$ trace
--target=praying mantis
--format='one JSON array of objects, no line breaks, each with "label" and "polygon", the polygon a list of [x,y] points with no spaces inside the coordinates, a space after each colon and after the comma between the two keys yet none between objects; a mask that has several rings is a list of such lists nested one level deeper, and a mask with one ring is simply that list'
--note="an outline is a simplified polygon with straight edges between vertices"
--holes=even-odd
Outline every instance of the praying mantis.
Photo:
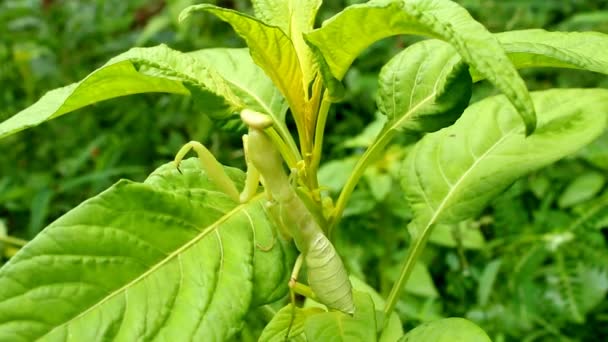
[{"label": "praying mantis", "polygon": [[[284,237],[293,239],[300,254],[296,260],[289,283],[292,302],[294,302],[296,293],[313,299],[325,305],[331,310],[336,310],[351,315],[355,312],[352,287],[342,260],[314,216],[297,193],[284,169],[282,157],[264,130],[272,126],[273,120],[265,114],[246,109],[241,112],[241,119],[249,128],[248,134],[243,136],[243,142],[247,171],[244,189],[239,193],[235,185],[225,173],[222,166],[202,144],[192,141],[183,146],[177,154],[174,161],[177,168],[186,154],[192,149],[197,153],[203,167],[210,179],[225,193],[237,202],[246,203],[256,194],[260,181],[262,182],[268,199],[267,206],[270,215]],[[307,266],[308,286],[298,282],[298,275],[303,265]]]}]

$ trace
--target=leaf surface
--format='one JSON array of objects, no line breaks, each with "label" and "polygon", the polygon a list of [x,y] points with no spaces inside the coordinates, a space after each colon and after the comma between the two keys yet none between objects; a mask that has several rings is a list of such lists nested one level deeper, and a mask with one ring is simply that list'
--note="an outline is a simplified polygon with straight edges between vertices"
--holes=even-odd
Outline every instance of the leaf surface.
[{"label": "leaf surface", "polygon": [[489,200],[496,196],[518,178],[531,171],[549,164],[579,149],[601,134],[605,128],[608,111],[608,91],[600,89],[560,89],[534,93],[533,97],[539,113],[539,124],[537,132],[532,136],[526,138],[523,130],[517,122],[514,111],[504,96],[491,97],[469,107],[454,125],[434,133],[427,134],[410,153],[403,166],[404,174],[403,185],[408,199],[416,215],[413,228],[415,232],[425,231],[433,225],[439,223],[455,223],[476,215],[482,210]]},{"label": "leaf surface", "polygon": [[255,18],[239,12],[207,4],[188,6],[180,15],[180,20],[183,20],[195,12],[202,11],[208,12],[231,25],[235,32],[244,39],[249,47],[251,55],[256,64],[262,68],[286,98],[294,114],[296,122],[305,116],[300,112],[305,106],[305,100],[303,82],[303,77],[296,49],[288,35],[279,28],[265,23]]},{"label": "leaf surface", "polygon": [[453,248],[457,247],[461,247],[465,249],[474,249],[478,250],[483,248],[485,245],[485,239],[478,226],[472,221],[467,220],[456,224],[438,225],[438,229],[433,230],[429,237],[429,242],[441,246]]},{"label": "leaf surface", "polygon": [[573,179],[568,185],[558,199],[558,204],[560,208],[565,208],[570,207],[585,201],[591,199],[600,193],[606,182],[605,176],[601,173],[596,171],[589,171]]},{"label": "leaf surface", "polygon": [[304,324],[304,329],[306,337],[310,341],[344,342],[351,341],[367,341],[372,342],[377,340],[376,333],[376,320],[374,304],[371,298],[368,294],[357,291],[353,291],[356,309],[353,316],[336,311],[317,314],[307,319]]},{"label": "leaf surface", "polygon": [[385,307],[386,303],[383,297],[372,287],[363,281],[351,275],[349,278],[355,290],[368,294],[371,298],[375,308],[376,308],[376,321],[379,328],[383,328],[382,332],[378,338],[379,342],[392,342],[397,340],[404,335],[403,329],[403,325],[397,313],[393,312],[390,317],[389,321],[385,323],[385,317],[384,312],[380,310]]},{"label": "leaf surface", "polygon": [[[121,181],[103,193],[85,202],[53,223],[9,261],[0,271],[0,341],[62,341],[211,340],[226,340],[240,329],[244,316],[250,308],[276,300],[285,294],[290,251],[277,241],[273,228],[266,216],[260,196],[245,204],[237,204],[211,183],[199,168],[197,159],[190,159],[182,163],[183,175],[177,172],[173,164],[162,166],[143,183]],[[244,177],[243,173],[230,168],[229,175],[240,183]]]},{"label": "leaf surface", "polygon": [[437,40],[428,40],[414,44],[392,58],[382,69],[379,76],[378,103],[379,110],[388,118],[381,135],[394,131],[401,130],[423,132],[433,131],[453,123],[467,106],[471,95],[472,83],[467,65],[453,59],[455,52],[449,45]]},{"label": "leaf surface", "polygon": [[465,62],[474,67],[507,96],[522,117],[528,134],[533,131],[536,123],[534,107],[523,81],[495,37],[469,15],[466,10],[452,1],[442,0],[373,0],[366,3],[349,7],[324,23],[322,27],[306,35],[308,41],[319,48],[333,74],[337,79],[342,79],[355,58],[366,48],[376,41],[389,36],[401,34],[413,34],[437,38],[450,43],[461,56]]},{"label": "leaf surface", "polygon": [[[574,68],[608,74],[608,56],[597,51],[608,51],[608,34],[593,32],[551,32],[538,29],[512,31],[494,34],[507,53],[512,62],[517,68],[542,67]],[[478,71],[472,68],[471,72],[475,81],[485,78]]]},{"label": "leaf surface", "polygon": [[404,342],[491,342],[491,340],[483,330],[472,322],[462,318],[446,318],[420,325],[409,332],[399,341]]},{"label": "leaf surface", "polygon": [[39,124],[97,102],[132,94],[155,92],[173,93],[183,95],[191,95],[204,104],[205,113],[214,117],[224,118],[246,107],[255,109],[270,115],[275,119],[280,130],[286,131],[284,123],[285,103],[280,94],[269,79],[255,64],[243,49],[222,49],[202,50],[186,54],[171,49],[164,45],[148,48],[134,48],[112,59],[78,83],[50,91],[34,104],[0,124],[0,138]]},{"label": "leaf surface", "polygon": [[94,103],[117,97],[140,93],[157,92],[174,93],[184,95],[190,94],[188,87],[199,90],[199,96],[204,97],[210,112],[223,116],[230,114],[242,105],[222,79],[215,71],[180,52],[171,49],[163,45],[151,48],[134,48],[114,58],[79,82],[50,91],[34,104],[0,124],[0,138],[33,126]]},{"label": "leaf surface", "polygon": [[204,49],[188,53],[187,54],[195,59],[206,63],[217,71],[225,81],[232,92],[236,96],[242,101],[244,107],[250,109],[267,114],[271,116],[280,135],[285,139],[290,137],[289,132],[285,124],[285,115],[288,107],[286,102],[280,91],[277,89],[262,69],[257,66],[252,59],[247,48],[239,48],[235,49],[227,48],[216,48],[212,49]]},{"label": "leaf surface", "polygon": [[495,259],[487,264],[481,274],[479,281],[479,285],[477,291],[477,300],[479,305],[483,307],[487,305],[499,272],[501,266],[502,260],[500,259]]},{"label": "leaf surface", "polygon": [[[325,312],[324,310],[318,307],[302,308],[295,308],[295,316],[292,304],[288,304],[276,313],[272,320],[267,324],[258,341],[261,342],[281,342],[286,340],[287,333],[289,332],[288,340],[296,342],[303,341],[307,341],[304,331],[304,323],[311,316]],[[291,331],[290,328],[290,322],[291,324]]]},{"label": "leaf surface", "polygon": [[314,59],[314,55],[304,39],[303,34],[312,31],[317,12],[323,2],[320,0],[253,0],[255,16],[267,24],[278,27],[289,36],[292,41],[302,68],[303,78],[303,86],[305,90],[308,85],[314,78],[318,71],[318,66]]}]

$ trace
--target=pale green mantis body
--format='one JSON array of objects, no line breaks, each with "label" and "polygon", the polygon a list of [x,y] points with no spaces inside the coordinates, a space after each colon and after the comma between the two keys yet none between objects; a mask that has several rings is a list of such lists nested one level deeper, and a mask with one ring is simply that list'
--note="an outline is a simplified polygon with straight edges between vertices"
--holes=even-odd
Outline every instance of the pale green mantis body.
[{"label": "pale green mantis body", "polygon": [[[351,285],[342,260],[314,217],[297,193],[283,167],[283,159],[264,130],[272,125],[272,120],[265,115],[245,109],[241,114],[241,118],[249,127],[249,134],[243,137],[244,148],[248,169],[244,190],[239,194],[234,184],[223,171],[223,167],[203,145],[197,142],[189,142],[176,155],[175,162],[177,166],[190,149],[194,149],[200,157],[201,165],[215,184],[225,193],[238,202],[245,203],[255,194],[261,177],[269,200],[268,208],[283,236],[292,238],[301,254],[296,261],[289,284],[292,291],[311,297],[329,308],[353,315],[355,309]],[[306,265],[309,287],[298,283],[297,278],[302,264]]]}]

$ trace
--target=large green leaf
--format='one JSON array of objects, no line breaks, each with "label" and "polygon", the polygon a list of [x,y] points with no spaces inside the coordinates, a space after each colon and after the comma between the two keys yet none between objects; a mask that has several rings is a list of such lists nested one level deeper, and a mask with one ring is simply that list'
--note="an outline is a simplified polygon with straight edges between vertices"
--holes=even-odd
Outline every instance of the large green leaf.
[{"label": "large green leaf", "polygon": [[[340,195],[336,208],[344,208],[345,199],[349,198],[357,181],[369,164],[385,151],[385,147],[391,142],[394,136],[403,131],[410,133],[417,133],[433,131],[453,123],[467,106],[471,95],[472,82],[467,66],[455,57],[454,49],[440,40],[429,40],[412,45],[391,59],[382,69],[379,76],[378,105],[380,113],[384,114],[385,120],[377,120],[378,125],[385,122],[379,134],[372,129],[365,133],[370,136],[376,134],[375,140],[356,163],[354,171],[349,173],[351,178]],[[390,181],[385,183],[384,189],[390,188]],[[341,217],[341,212],[337,211],[334,217]],[[375,176],[369,179],[376,181],[381,178]],[[379,186],[371,186],[374,191]]]},{"label": "large green leaf", "polygon": [[338,79],[342,78],[356,57],[366,48],[379,39],[398,34],[414,34],[438,38],[451,44],[462,57],[465,62],[474,67],[507,96],[522,117],[528,134],[533,131],[536,123],[534,107],[523,81],[495,37],[484,28],[481,24],[474,20],[464,8],[449,0],[373,0],[364,4],[350,6],[324,23],[322,27],[306,35],[308,40],[319,48],[331,70]]},{"label": "large green leaf", "polygon": [[453,123],[467,106],[471,95],[472,82],[467,65],[453,60],[455,52],[449,45],[437,40],[427,40],[411,46],[391,59],[382,69],[379,76],[378,105],[380,112],[387,116],[387,121],[381,135],[400,130],[428,132],[433,131]]},{"label": "large green leaf", "polygon": [[336,311],[317,314],[310,317],[304,322],[304,329],[305,335],[308,341],[345,342],[352,341],[367,341],[372,342],[377,340],[376,333],[376,320],[374,304],[371,298],[368,294],[357,291],[353,292],[355,302],[356,310],[353,316]]},{"label": "large green leaf", "polygon": [[[608,35],[596,32],[550,32],[540,29],[513,31],[495,34],[511,60],[517,68],[536,67],[553,67],[581,69],[608,74],[608,56],[597,51],[608,51]],[[484,78],[476,69],[471,70],[474,79],[479,80]]]},{"label": "large green leaf", "polygon": [[244,39],[249,47],[252,58],[268,75],[286,98],[300,128],[301,124],[297,121],[304,117],[301,111],[305,106],[305,101],[302,72],[297,53],[294,45],[287,34],[277,27],[269,25],[255,18],[239,12],[207,4],[189,6],[179,15],[182,21],[196,11],[205,11],[211,13],[231,25],[236,32]]},{"label": "large green leaf", "polygon": [[235,49],[225,48],[216,48],[212,49],[204,49],[188,53],[186,54],[212,67],[220,74],[234,95],[238,97],[246,108],[270,115],[273,119],[276,127],[282,137],[286,140],[291,138],[290,134],[285,124],[285,116],[287,109],[287,104],[284,98],[265,73],[255,64],[246,48]]},{"label": "large green leaf", "polygon": [[491,340],[483,330],[472,322],[462,318],[447,318],[423,324],[413,329],[400,340],[402,342],[491,342]]},{"label": "large green leaf", "polygon": [[[0,271],[0,341],[30,341],[35,340],[70,341],[224,340],[239,330],[244,316],[250,308],[276,300],[285,294],[292,253],[280,241],[266,216],[261,195],[246,204],[235,203],[211,183],[199,167],[198,159],[189,159],[183,163],[181,175],[172,163],[162,166],[143,183],[121,181],[103,193],[85,202],[53,223],[6,264]],[[229,176],[241,183],[244,177],[241,171],[228,169]]]},{"label": "large green leaf", "polygon": [[533,98],[539,114],[539,123],[537,131],[534,135],[526,138],[523,130],[517,122],[514,111],[504,96],[491,97],[469,107],[454,125],[426,136],[416,145],[404,163],[404,174],[403,185],[416,217],[413,228],[418,232],[425,232],[436,223],[455,223],[478,214],[489,201],[522,175],[551,163],[579,149],[601,134],[605,128],[608,111],[608,90],[594,89],[589,90],[571,89],[562,89],[534,93]]},{"label": "large green leaf", "polygon": [[36,103],[0,124],[0,138],[33,126],[91,104],[116,97],[147,92],[162,92],[186,95],[190,94],[189,88],[193,90],[206,102],[208,111],[217,115],[228,115],[244,106],[232,92],[220,75],[214,70],[198,60],[161,45],[153,48],[134,48],[114,58],[79,82],[47,93]]}]

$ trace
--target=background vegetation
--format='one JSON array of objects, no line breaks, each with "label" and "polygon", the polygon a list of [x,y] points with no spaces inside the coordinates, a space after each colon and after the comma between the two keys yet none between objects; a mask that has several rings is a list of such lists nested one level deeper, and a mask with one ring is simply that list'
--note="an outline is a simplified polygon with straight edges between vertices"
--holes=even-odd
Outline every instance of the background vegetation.
[{"label": "background vegetation", "polygon": [[[422,263],[417,267],[397,308],[407,328],[438,317],[460,316],[475,320],[496,341],[608,341],[608,185],[608,133],[576,155],[517,182],[476,219],[435,231]],[[139,95],[84,108],[83,115],[66,116],[0,141],[0,237],[7,234],[26,240],[33,238],[43,227],[84,200],[100,192],[120,178],[143,180],[150,171],[174,157],[176,151],[189,139],[204,142],[226,165],[243,166],[239,127],[229,122],[211,122],[190,99],[166,95]],[[0,122],[29,105],[50,89],[78,81],[113,56],[133,46],[150,46],[163,43],[183,51],[209,47],[245,45],[228,27],[209,16],[198,16],[178,26],[176,14],[194,0],[115,0],[65,1],[3,0],[0,7]],[[397,267],[408,246],[407,223],[412,214],[404,206],[395,171],[408,150],[407,140],[392,145],[367,173],[348,206],[337,243],[351,273],[369,282],[386,295],[398,272]],[[381,41],[366,51],[344,79],[348,92],[345,102],[331,110],[321,183],[335,193],[343,185],[344,177],[377,130],[375,97],[377,70],[393,56],[416,39],[400,37]],[[493,1],[458,0],[493,32],[538,27],[554,30],[593,30],[608,33],[608,3],[604,0],[567,1],[515,0]],[[523,73],[530,89],[557,87],[608,87],[608,78],[585,72],[546,69]],[[321,21],[347,5],[362,1],[326,1],[320,16]],[[247,11],[249,1],[214,1],[219,5]],[[19,244],[0,242],[0,253],[9,259]],[[491,94],[494,90],[484,83],[476,86],[474,99]],[[240,338],[255,336],[256,326],[254,319]]]}]

